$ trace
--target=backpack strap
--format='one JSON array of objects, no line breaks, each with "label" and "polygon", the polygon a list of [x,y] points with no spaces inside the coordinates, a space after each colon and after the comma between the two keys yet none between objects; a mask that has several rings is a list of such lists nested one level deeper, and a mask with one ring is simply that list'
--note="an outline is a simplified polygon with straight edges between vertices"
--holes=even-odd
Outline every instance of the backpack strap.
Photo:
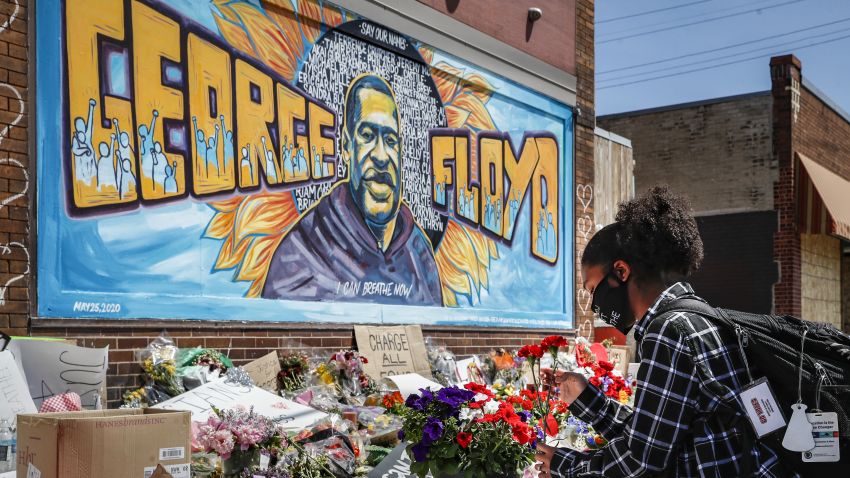
[{"label": "backpack strap", "polygon": [[[688,312],[697,314],[712,322],[717,323],[731,330],[736,329],[736,326],[724,311],[713,307],[697,296],[689,294],[673,300],[664,307],[657,311],[653,321],[671,312]],[[730,400],[719,400],[726,409],[729,416],[726,426],[730,426],[739,419],[747,419],[738,399],[738,394],[717,380],[715,376],[704,362],[693,363],[700,373],[709,380],[706,387],[719,397],[731,397]],[[748,425],[743,428],[742,443],[745,449],[742,454],[741,463],[742,476],[750,476],[754,470],[752,453],[756,443],[752,430]],[[679,323],[673,323],[680,334],[685,338],[694,357],[699,353],[691,335]],[[745,366],[748,367],[745,351],[741,348]]]}]

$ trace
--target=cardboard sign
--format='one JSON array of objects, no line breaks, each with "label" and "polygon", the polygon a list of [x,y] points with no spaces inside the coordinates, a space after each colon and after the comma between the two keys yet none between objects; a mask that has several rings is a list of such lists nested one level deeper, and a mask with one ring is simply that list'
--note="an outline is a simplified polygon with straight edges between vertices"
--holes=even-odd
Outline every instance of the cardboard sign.
[{"label": "cardboard sign", "polygon": [[248,374],[256,386],[274,393],[277,389],[277,376],[281,369],[277,352],[275,351],[266,355],[243,366],[244,371]]},{"label": "cardboard sign", "polygon": [[26,382],[21,374],[13,356],[10,351],[0,352],[0,419],[8,419],[14,428],[16,425],[16,415],[23,413],[36,413],[37,409],[30,395],[28,387]]},{"label": "cardboard sign", "polygon": [[628,367],[631,360],[629,347],[624,346],[611,346],[608,350],[608,360],[614,364],[616,369],[625,377],[628,372]]},{"label": "cardboard sign", "polygon": [[388,327],[366,326],[355,326],[355,335],[359,353],[369,361],[364,366],[365,372],[377,381],[391,375],[401,375],[411,373],[416,373],[426,378],[432,378],[426,349],[420,326],[398,326]]},{"label": "cardboard sign", "polygon": [[225,409],[237,407],[253,407],[255,413],[277,420],[287,430],[298,430],[311,426],[314,422],[327,416],[326,414],[310,407],[288,400],[260,388],[230,383],[222,380],[203,385],[164,402],[157,404],[152,408],[171,410],[184,410],[192,412],[192,421],[205,421],[213,413],[212,408]]},{"label": "cardboard sign", "polygon": [[[395,478],[412,477],[419,478],[410,469],[411,460],[406,452],[406,443],[403,442],[398,445],[368,474],[368,478]],[[429,472],[425,477],[433,477]]]},{"label": "cardboard sign", "polygon": [[67,392],[73,392],[80,395],[82,406],[87,409],[95,409],[100,396],[102,401],[106,394],[106,375],[108,363],[108,347],[100,349],[79,347],[64,342],[48,341],[12,340],[7,349],[12,352],[28,384],[30,394],[36,407],[40,407],[44,399]]}]

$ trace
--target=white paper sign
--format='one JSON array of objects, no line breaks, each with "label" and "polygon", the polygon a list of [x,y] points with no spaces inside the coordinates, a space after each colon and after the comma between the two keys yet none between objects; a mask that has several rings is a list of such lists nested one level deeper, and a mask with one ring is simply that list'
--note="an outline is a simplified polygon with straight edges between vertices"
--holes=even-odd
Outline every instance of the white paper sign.
[{"label": "white paper sign", "polygon": [[288,400],[257,387],[244,386],[221,381],[208,383],[164,402],[157,404],[152,408],[191,411],[193,421],[205,421],[213,413],[212,408],[225,409],[237,407],[253,407],[255,413],[280,421],[281,425],[287,429],[298,430],[311,426],[314,422],[327,416],[325,413],[304,405]]},{"label": "white paper sign", "polygon": [[427,379],[418,374],[406,374],[387,377],[385,380],[390,381],[395,384],[402,396],[406,399],[411,394],[420,394],[419,389],[424,388],[430,388],[433,392],[444,387],[440,384]]},{"label": "white paper sign", "polygon": [[[480,372],[481,368],[481,363],[477,356],[475,356],[465,359],[456,361],[458,375],[461,383],[475,382],[483,384],[483,377]],[[474,364],[474,369],[478,369],[478,377],[470,376],[470,366]]]},{"label": "white paper sign", "polygon": [[36,407],[40,407],[43,400],[62,393],[73,392],[79,394],[84,408],[95,409],[98,396],[106,396],[106,375],[108,364],[108,348],[85,348],[58,341],[12,340],[7,350],[11,351],[24,372],[31,396]]},{"label": "white paper sign", "polygon": [[18,368],[13,356],[10,351],[0,352],[0,419],[8,419],[15,427],[16,421],[16,415],[23,413],[36,413],[37,409],[30,395],[28,387]]}]

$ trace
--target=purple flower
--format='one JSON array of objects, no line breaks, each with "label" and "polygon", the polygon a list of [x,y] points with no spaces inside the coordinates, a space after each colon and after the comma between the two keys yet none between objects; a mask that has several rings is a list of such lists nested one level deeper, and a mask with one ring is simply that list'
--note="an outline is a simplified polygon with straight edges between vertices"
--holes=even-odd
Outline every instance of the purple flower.
[{"label": "purple flower", "polygon": [[519,417],[520,416],[522,421],[527,423],[531,418],[531,416],[532,416],[530,412],[525,410],[518,412]]},{"label": "purple flower", "polygon": [[398,438],[400,441],[404,441],[406,436],[403,429],[400,429],[398,432]]},{"label": "purple flower", "polygon": [[423,401],[420,396],[416,394],[410,394],[405,402],[406,407],[414,410],[421,411],[425,408],[424,407],[421,402]]},{"label": "purple flower", "polygon": [[447,387],[439,390],[436,399],[452,408],[457,408],[462,404],[473,399],[476,393],[469,390],[454,387]]},{"label": "purple flower", "polygon": [[405,403],[407,407],[418,411],[422,411],[434,400],[434,396],[432,392],[428,389],[420,389],[421,395],[413,394],[409,395]]},{"label": "purple flower", "polygon": [[443,433],[444,429],[443,423],[438,419],[434,417],[429,417],[426,422],[423,428],[423,436],[422,443],[429,445],[439,440]]},{"label": "purple flower", "polygon": [[413,453],[415,461],[419,462],[426,461],[429,451],[429,447],[423,443],[419,443],[415,445],[411,448]]}]

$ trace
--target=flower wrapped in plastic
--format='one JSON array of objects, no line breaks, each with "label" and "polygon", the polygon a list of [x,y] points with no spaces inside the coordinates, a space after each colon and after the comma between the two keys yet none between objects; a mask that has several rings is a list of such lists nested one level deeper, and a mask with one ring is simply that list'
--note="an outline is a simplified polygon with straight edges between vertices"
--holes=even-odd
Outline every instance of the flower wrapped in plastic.
[{"label": "flower wrapped in plastic", "polygon": [[281,369],[277,376],[278,387],[283,392],[287,392],[292,393],[304,389],[307,385],[307,375],[309,371],[308,359],[306,355],[300,352],[288,352],[281,355],[279,360]]}]

